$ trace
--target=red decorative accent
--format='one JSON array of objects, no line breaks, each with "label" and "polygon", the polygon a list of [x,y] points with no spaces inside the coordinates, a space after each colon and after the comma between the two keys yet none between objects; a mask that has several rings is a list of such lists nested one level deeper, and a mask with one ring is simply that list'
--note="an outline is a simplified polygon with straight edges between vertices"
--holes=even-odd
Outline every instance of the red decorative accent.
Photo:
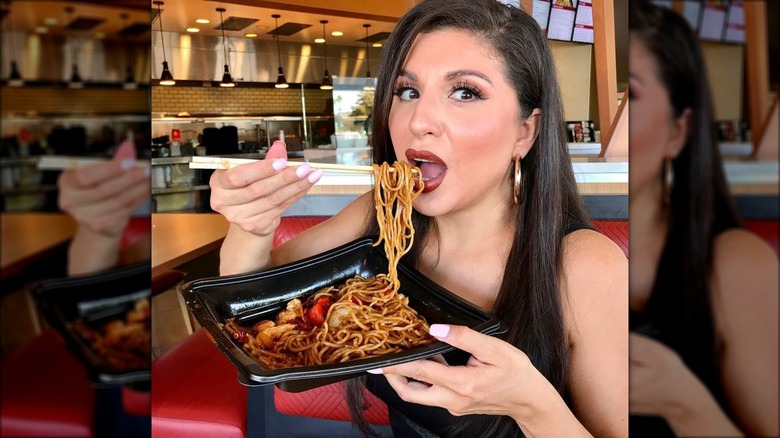
[{"label": "red decorative accent", "polygon": [[123,249],[133,244],[142,238],[151,235],[151,216],[140,216],[138,217],[131,217],[125,229],[121,238],[120,245]]},{"label": "red decorative accent", "polygon": [[746,220],[742,222],[746,229],[756,234],[763,239],[774,249],[776,253],[780,253],[780,247],[779,240],[780,222],[777,220]]},{"label": "red decorative accent", "polygon": [[[274,387],[274,403],[277,411],[284,414],[302,416],[341,421],[350,421],[350,416],[346,401],[346,389],[345,382],[340,382],[298,393],[285,392]],[[367,421],[373,424],[384,425],[389,424],[388,414],[386,404],[365,389],[364,394],[366,407],[365,414]]]},{"label": "red decorative accent", "polygon": [[171,438],[181,437],[194,438],[204,437],[241,438],[245,436],[247,409],[247,389],[238,382],[236,369],[216,348],[204,329],[199,329],[161,357],[152,362],[152,435]]},{"label": "red decorative accent", "polygon": [[629,256],[629,224],[627,220],[594,220],[593,224],[596,229],[603,234],[608,237],[619,246],[627,257]]},{"label": "red decorative accent", "polygon": [[58,334],[52,329],[48,329],[32,341],[13,353],[2,362],[2,415],[0,436],[10,436],[63,437],[68,436],[89,437],[93,436],[93,422],[95,395],[95,389],[87,382],[86,372],[78,361],[67,349]]},{"label": "red decorative accent", "polygon": [[151,391],[136,391],[122,386],[122,402],[124,410],[129,414],[148,417],[151,413]]},{"label": "red decorative accent", "polygon": [[280,225],[277,229],[274,237],[273,246],[274,248],[286,242],[296,235],[307,229],[327,220],[328,216],[290,216],[286,217],[282,217]]}]

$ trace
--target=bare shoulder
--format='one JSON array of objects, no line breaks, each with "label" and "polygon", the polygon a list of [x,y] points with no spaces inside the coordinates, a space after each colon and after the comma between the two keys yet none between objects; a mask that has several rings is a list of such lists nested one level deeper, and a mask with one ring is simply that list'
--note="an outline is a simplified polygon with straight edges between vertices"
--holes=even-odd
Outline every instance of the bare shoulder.
[{"label": "bare shoulder", "polygon": [[713,256],[713,271],[714,291],[718,293],[713,297],[716,302],[720,302],[726,305],[725,309],[734,308],[729,305],[737,301],[743,302],[747,299],[758,304],[769,294],[777,295],[778,261],[777,255],[768,243],[752,232],[741,229],[734,229],[719,234],[714,241]]},{"label": "bare shoulder", "polygon": [[563,262],[562,297],[569,306],[568,311],[575,314],[591,313],[588,309],[602,309],[595,313],[616,311],[627,315],[628,297],[628,261],[623,252],[612,240],[597,231],[589,230],[578,230],[567,235],[564,239],[563,252]]},{"label": "bare shoulder", "polygon": [[570,233],[564,238],[563,245],[564,270],[567,276],[573,275],[577,277],[610,276],[616,274],[627,274],[627,260],[623,251],[610,239],[597,231],[584,229]]},{"label": "bare shoulder", "polygon": [[351,202],[335,215],[323,222],[300,233],[282,245],[272,251],[271,255],[274,266],[294,261],[323,252],[358,238],[370,218],[375,217],[375,213],[371,209],[371,197],[373,192],[367,192]]}]

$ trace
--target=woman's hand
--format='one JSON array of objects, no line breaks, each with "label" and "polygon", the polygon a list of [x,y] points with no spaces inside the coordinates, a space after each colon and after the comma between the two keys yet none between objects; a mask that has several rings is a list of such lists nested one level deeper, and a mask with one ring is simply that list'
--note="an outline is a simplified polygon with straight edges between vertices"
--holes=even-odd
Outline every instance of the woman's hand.
[{"label": "woman's hand", "polygon": [[134,145],[129,142],[124,142],[110,162],[96,164],[73,170],[63,171],[58,179],[59,195],[58,199],[60,208],[74,218],[82,226],[95,233],[108,236],[120,236],[128,222],[130,213],[149,197],[151,189],[148,168],[135,167]]},{"label": "woman's hand", "polygon": [[240,227],[243,231],[264,237],[272,234],[279,225],[282,212],[305,195],[308,191],[322,176],[322,170],[312,170],[308,164],[292,167],[287,167],[287,156],[285,144],[277,140],[271,147],[262,161],[243,165],[227,170],[216,170],[210,180],[211,191],[211,207],[222,215],[230,222]]},{"label": "woman's hand", "polygon": [[656,415],[665,418],[677,436],[726,436],[731,437],[743,435],[725,413],[705,386],[686,366],[677,353],[661,343],[643,335],[630,332],[629,349],[630,364],[629,377],[629,407],[631,413],[642,415]]},{"label": "woman's hand", "polygon": [[669,410],[676,406],[691,382],[692,375],[677,353],[661,343],[649,337],[635,333],[630,333],[629,346],[630,369],[629,374],[629,409],[632,414],[666,416],[670,414]]},{"label": "woman's hand", "polygon": [[[432,336],[472,355],[465,366],[450,366],[435,360],[421,360],[370,371],[375,374],[383,373],[401,399],[408,402],[445,408],[454,416],[473,414],[506,415],[515,419],[523,430],[567,431],[567,437],[587,433],[574,417],[553,387],[538,371],[523,352],[502,340],[479,333],[467,327],[432,324],[430,330]],[[574,421],[561,421],[555,425],[551,424],[552,417]]]}]

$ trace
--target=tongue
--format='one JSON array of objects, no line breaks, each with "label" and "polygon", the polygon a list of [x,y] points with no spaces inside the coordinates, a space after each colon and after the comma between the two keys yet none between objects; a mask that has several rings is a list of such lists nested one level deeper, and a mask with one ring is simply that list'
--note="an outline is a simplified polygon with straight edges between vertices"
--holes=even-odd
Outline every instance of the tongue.
[{"label": "tongue", "polygon": [[434,179],[442,174],[446,171],[447,167],[441,164],[432,162],[422,162],[419,167],[422,173],[423,178],[426,180]]}]

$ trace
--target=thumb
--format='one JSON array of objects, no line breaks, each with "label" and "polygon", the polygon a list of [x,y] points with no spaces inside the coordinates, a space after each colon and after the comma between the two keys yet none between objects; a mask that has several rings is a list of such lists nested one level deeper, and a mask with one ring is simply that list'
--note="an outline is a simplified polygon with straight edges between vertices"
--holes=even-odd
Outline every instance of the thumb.
[{"label": "thumb", "polygon": [[287,158],[287,154],[286,147],[285,143],[279,141],[275,141],[266,154],[266,159],[270,159]]}]

